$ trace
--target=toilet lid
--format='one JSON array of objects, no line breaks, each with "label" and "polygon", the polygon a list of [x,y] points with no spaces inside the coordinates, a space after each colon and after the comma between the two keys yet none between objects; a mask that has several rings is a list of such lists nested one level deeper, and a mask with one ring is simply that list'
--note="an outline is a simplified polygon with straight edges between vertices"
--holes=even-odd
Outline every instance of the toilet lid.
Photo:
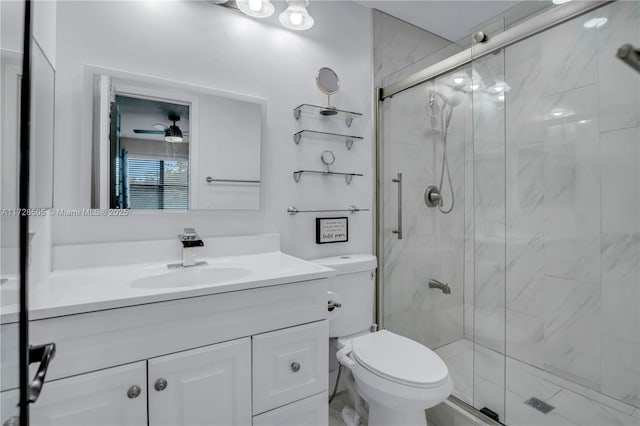
[{"label": "toilet lid", "polygon": [[352,342],[352,352],[354,359],[369,371],[393,381],[411,386],[424,387],[436,387],[445,383],[448,378],[448,370],[445,364],[436,353],[425,346],[412,340],[385,330],[354,338]]}]

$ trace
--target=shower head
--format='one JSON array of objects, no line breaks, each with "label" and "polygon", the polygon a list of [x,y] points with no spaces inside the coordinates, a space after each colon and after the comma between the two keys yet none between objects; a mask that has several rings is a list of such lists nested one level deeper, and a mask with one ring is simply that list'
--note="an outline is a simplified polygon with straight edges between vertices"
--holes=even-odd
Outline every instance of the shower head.
[{"label": "shower head", "polygon": [[439,92],[434,89],[428,89],[429,98],[429,102],[432,107],[436,97],[439,97],[444,103],[443,107],[448,104],[452,107],[457,107],[464,99],[464,94],[459,88],[454,88],[452,92],[448,97]]}]

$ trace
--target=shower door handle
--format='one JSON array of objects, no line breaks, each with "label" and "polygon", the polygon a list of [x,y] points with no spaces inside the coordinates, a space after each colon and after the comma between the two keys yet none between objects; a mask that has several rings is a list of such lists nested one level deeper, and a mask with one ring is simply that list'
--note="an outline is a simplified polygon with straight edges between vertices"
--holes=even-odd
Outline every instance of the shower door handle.
[{"label": "shower door handle", "polygon": [[392,233],[397,234],[400,241],[403,237],[402,224],[402,173],[398,173],[396,178],[392,179],[392,183],[393,182],[398,184],[398,224],[397,229],[393,230],[392,229]]}]

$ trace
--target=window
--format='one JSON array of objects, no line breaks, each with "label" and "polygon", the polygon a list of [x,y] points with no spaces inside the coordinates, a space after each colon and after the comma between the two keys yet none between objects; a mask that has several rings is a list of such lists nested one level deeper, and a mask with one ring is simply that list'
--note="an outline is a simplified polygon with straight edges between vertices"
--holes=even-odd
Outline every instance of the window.
[{"label": "window", "polygon": [[188,160],[168,160],[128,157],[127,164],[125,190],[125,197],[129,198],[124,202],[128,209],[188,209],[189,205],[188,174]]}]

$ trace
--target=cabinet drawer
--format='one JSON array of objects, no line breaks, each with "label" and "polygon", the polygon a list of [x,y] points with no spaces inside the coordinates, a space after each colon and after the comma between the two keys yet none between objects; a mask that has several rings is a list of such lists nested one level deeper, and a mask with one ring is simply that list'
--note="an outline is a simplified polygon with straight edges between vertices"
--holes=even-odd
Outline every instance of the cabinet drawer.
[{"label": "cabinet drawer", "polygon": [[253,336],[252,342],[253,361],[253,413],[258,414],[327,390],[328,386],[328,322],[326,320],[305,325]]},{"label": "cabinet drawer", "polygon": [[253,420],[253,426],[324,426],[328,425],[328,396],[326,392],[321,393],[313,396],[270,411],[254,417]]}]

